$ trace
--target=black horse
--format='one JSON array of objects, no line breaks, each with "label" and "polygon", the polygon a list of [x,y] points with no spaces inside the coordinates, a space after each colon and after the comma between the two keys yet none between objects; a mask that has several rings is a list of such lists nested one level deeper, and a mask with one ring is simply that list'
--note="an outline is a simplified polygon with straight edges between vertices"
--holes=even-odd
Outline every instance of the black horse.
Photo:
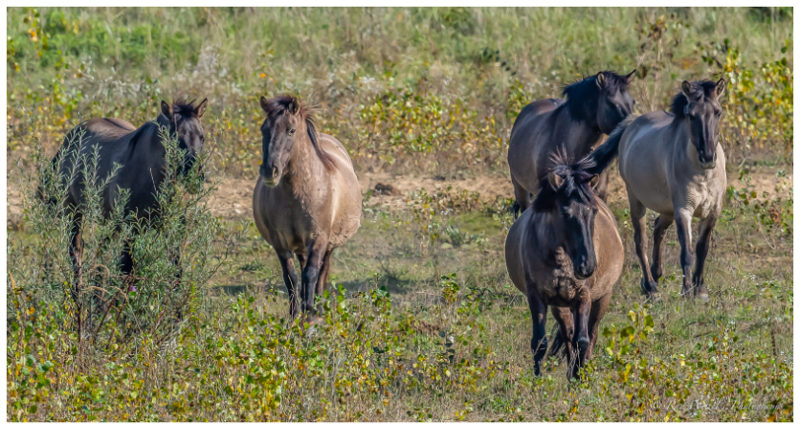
[{"label": "black horse", "polygon": [[[508,160],[516,201],[515,210],[524,210],[532,204],[532,195],[536,194],[542,179],[551,166],[550,158],[560,146],[571,159],[580,159],[591,151],[592,147],[600,142],[603,135],[611,132],[617,124],[631,113],[635,102],[627,91],[635,70],[624,76],[609,71],[605,71],[564,87],[563,94],[567,99],[546,99],[535,101],[524,107],[516,119],[512,128],[509,145]],[[606,194],[607,173],[600,175],[596,190],[598,196],[605,201]]]},{"label": "black horse", "polygon": [[[73,215],[71,234],[70,254],[76,269],[80,274],[82,244],[81,233],[82,207],[86,198],[84,172],[87,163],[94,163],[93,158],[97,152],[95,179],[97,184],[105,184],[102,189],[102,203],[104,216],[108,216],[117,202],[120,188],[130,192],[124,210],[126,214],[134,213],[140,218],[150,218],[157,215],[158,204],[156,194],[167,173],[166,147],[167,139],[178,139],[178,146],[183,152],[183,161],[179,168],[181,175],[191,169],[204,144],[204,133],[200,120],[206,110],[207,98],[198,103],[179,101],[171,104],[161,101],[161,112],[155,121],[148,122],[137,129],[125,120],[104,118],[89,119],[68,132],[61,147],[53,160],[53,165],[66,188],[66,207]],[[132,260],[130,252],[126,247],[121,259],[120,267],[123,273],[128,274],[132,271]],[[168,129],[168,136],[159,130]]]}]

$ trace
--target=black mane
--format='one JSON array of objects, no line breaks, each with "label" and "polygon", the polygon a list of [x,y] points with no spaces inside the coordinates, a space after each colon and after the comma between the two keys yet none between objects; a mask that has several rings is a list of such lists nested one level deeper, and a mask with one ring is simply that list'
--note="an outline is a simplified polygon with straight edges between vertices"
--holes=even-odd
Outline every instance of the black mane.
[{"label": "black mane", "polygon": [[[692,88],[692,93],[698,95],[702,94],[703,97],[709,98],[713,97],[716,85],[716,82],[708,80],[704,80],[702,81],[695,81],[690,83]],[[674,96],[671,104],[670,111],[677,119],[681,119],[685,117],[684,108],[690,102],[685,96],[682,91]]]},{"label": "black mane", "polygon": [[[552,210],[555,205],[557,197],[561,194],[571,198],[576,198],[584,204],[594,204],[595,195],[589,182],[594,175],[592,171],[596,164],[593,157],[589,155],[570,165],[566,154],[562,149],[550,156],[551,167],[546,175],[540,179],[539,191],[533,203],[534,210],[540,212]],[[558,189],[554,190],[549,183],[548,176],[552,173],[556,174],[562,178],[562,184]]]},{"label": "black mane", "polygon": [[[593,75],[571,84],[564,87],[562,94],[567,100],[565,104],[573,117],[587,119],[591,118],[597,110],[597,100],[600,89],[596,83],[597,75]],[[628,88],[628,82],[626,77],[611,71],[601,71],[605,79],[605,85],[613,93],[616,89],[623,90]]]},{"label": "black mane", "polygon": [[195,99],[188,101],[181,99],[173,101],[173,113],[181,116],[185,118],[193,117],[197,117],[197,106],[195,106]]}]

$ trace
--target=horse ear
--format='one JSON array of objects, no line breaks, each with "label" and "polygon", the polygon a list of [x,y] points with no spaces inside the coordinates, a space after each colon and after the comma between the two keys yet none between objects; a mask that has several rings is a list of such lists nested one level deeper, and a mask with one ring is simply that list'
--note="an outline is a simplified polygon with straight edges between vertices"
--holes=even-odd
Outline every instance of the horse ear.
[{"label": "horse ear", "polygon": [[633,69],[630,73],[625,76],[626,82],[629,83],[631,82],[636,72],[636,69]]},{"label": "horse ear", "polygon": [[548,181],[548,182],[553,190],[558,190],[561,186],[563,183],[563,178],[558,174],[554,172],[550,172],[547,177]]},{"label": "horse ear", "polygon": [[717,98],[723,94],[724,90],[725,90],[726,84],[725,80],[721,78],[716,82],[715,89],[715,95]]},{"label": "horse ear", "polygon": [[599,72],[596,76],[596,83],[598,87],[603,88],[605,85],[605,77],[603,73],[601,72]]},{"label": "horse ear", "polygon": [[299,103],[296,99],[292,99],[292,100],[289,106],[289,110],[290,110],[292,114],[297,114],[297,113],[299,110]]},{"label": "horse ear", "polygon": [[269,113],[268,104],[268,100],[262,95],[260,98],[260,105],[265,112],[268,113]]},{"label": "horse ear", "polygon": [[689,100],[692,93],[692,87],[691,83],[685,80],[684,80],[681,85],[681,90],[682,92],[686,97]]},{"label": "horse ear", "polygon": [[168,118],[172,119],[172,109],[171,105],[162,100],[161,103],[161,109],[163,114]]},{"label": "horse ear", "polygon": [[194,110],[198,118],[202,118],[202,117],[206,110],[208,98],[204,98]]}]

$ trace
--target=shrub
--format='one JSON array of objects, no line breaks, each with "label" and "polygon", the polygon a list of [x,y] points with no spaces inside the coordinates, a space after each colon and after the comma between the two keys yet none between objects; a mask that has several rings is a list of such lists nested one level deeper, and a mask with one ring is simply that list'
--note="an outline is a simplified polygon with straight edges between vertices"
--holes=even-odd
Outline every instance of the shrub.
[{"label": "shrub", "polygon": [[[121,189],[110,213],[104,213],[102,195],[118,171],[114,170],[102,181],[98,175],[98,152],[75,163],[69,178],[61,178],[60,173],[67,152],[78,153],[84,142],[83,134],[72,134],[65,150],[60,151],[54,162],[44,164],[39,194],[26,210],[26,220],[36,234],[27,246],[11,246],[8,255],[22,263],[11,268],[16,275],[16,288],[8,304],[19,308],[55,306],[64,318],[58,322],[76,333],[79,342],[89,341],[93,344],[130,341],[138,335],[146,335],[159,346],[175,334],[180,325],[195,306],[197,286],[205,284],[211,272],[208,249],[217,227],[201,203],[210,191],[202,188],[198,167],[202,159],[184,177],[178,174],[183,155],[175,138],[166,147],[166,177],[156,195],[159,209],[148,219],[125,211],[129,192]],[[80,218],[66,207],[67,182],[81,179],[84,184],[84,199],[79,206]],[[81,263],[74,269],[68,252],[72,222],[79,223],[83,245]],[[120,274],[119,257],[125,248],[131,249],[134,267],[133,276]],[[11,324],[24,321],[12,319]]]}]

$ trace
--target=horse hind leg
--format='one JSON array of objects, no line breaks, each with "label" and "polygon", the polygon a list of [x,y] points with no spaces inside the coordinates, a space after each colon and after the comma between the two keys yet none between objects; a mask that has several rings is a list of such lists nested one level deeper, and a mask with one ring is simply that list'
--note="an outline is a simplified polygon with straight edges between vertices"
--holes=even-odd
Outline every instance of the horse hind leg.
[{"label": "horse hind leg", "polygon": [[650,269],[652,277],[657,284],[662,275],[662,262],[663,240],[665,235],[673,221],[672,216],[663,214],[656,219],[654,226],[653,239],[652,259]]},{"label": "horse hind leg", "polygon": [[704,301],[708,301],[708,294],[704,282],[704,267],[710,244],[711,234],[716,222],[716,217],[710,217],[701,220],[699,226],[699,236],[696,248],[696,258],[695,269],[693,274],[692,281],[694,288],[694,293],[696,297]]}]

